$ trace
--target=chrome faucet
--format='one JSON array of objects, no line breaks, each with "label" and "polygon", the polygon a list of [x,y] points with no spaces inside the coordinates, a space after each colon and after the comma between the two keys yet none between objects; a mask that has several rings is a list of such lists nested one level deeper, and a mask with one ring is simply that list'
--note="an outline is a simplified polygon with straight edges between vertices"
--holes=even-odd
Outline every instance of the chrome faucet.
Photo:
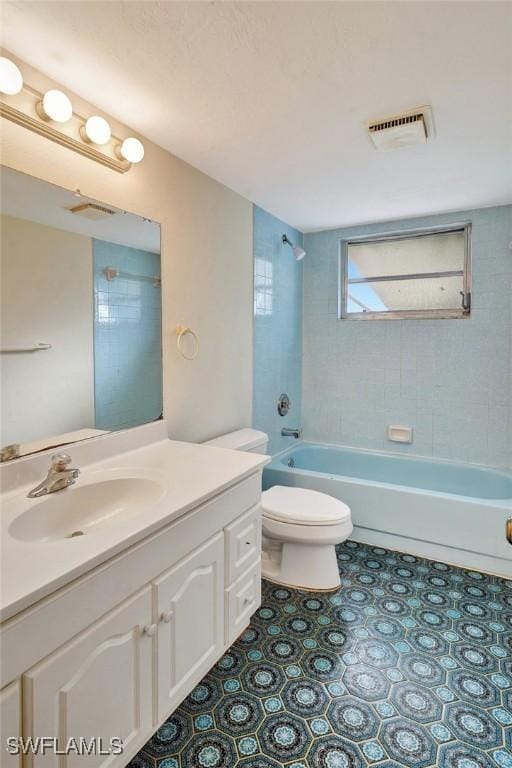
[{"label": "chrome faucet", "polygon": [[281,436],[286,437],[293,437],[297,439],[301,439],[302,438],[303,430],[302,428],[283,428],[281,431]]},{"label": "chrome faucet", "polygon": [[30,498],[35,498],[61,490],[75,483],[80,471],[78,468],[68,468],[71,461],[70,455],[65,454],[56,454],[51,457],[51,466],[48,472],[47,477],[26,495]]}]

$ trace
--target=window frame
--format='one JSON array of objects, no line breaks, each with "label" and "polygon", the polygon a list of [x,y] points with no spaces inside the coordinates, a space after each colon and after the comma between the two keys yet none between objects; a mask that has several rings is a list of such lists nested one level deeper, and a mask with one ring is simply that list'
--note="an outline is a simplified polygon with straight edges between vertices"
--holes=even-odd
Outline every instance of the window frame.
[{"label": "window frame", "polygon": [[[343,320],[421,319],[464,319],[470,317],[471,307],[471,222],[464,221],[447,225],[389,232],[379,233],[348,238],[340,241],[338,279],[338,319]],[[461,304],[460,309],[438,309],[404,310],[347,312],[349,279],[348,278],[348,249],[351,244],[374,243],[396,240],[414,239],[439,234],[462,231],[464,236],[463,292],[465,300],[469,300],[469,309],[464,309]],[[411,279],[418,278],[422,273],[405,274],[393,279]],[[449,269],[444,272],[432,272],[427,274],[434,276],[449,274]],[[371,278],[363,278],[359,282],[372,282]],[[374,282],[376,277],[390,277],[374,275]]]}]

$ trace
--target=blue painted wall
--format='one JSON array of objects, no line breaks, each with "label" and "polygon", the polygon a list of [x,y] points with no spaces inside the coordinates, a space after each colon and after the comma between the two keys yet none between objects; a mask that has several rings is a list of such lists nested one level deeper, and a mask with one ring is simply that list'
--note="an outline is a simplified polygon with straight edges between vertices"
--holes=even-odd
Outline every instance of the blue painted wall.
[{"label": "blue painted wall", "polygon": [[[306,235],[303,242],[308,255],[304,262],[304,320],[303,415],[306,438],[365,448],[397,451],[505,467],[512,464],[512,251],[512,206],[499,207],[326,231]],[[408,320],[358,321],[337,319],[339,242],[347,237],[458,222],[472,221],[472,312],[469,320]],[[413,426],[415,442],[410,446],[387,442],[386,426],[393,423]]]},{"label": "blue painted wall", "polygon": [[[254,338],[253,383],[253,426],[270,434],[269,452],[274,454],[286,448],[295,438],[281,438],[280,432],[283,426],[292,427],[301,426],[302,336],[302,317],[303,261],[297,263],[290,247],[282,243],[282,235],[286,234],[295,245],[302,245],[302,234],[258,207],[254,207]],[[280,417],[277,412],[278,396],[284,392],[288,394],[292,402],[292,409],[286,417]]]},{"label": "blue painted wall", "polygon": [[118,429],[136,426],[160,418],[162,410],[161,289],[149,281],[119,278],[109,281],[103,271],[108,266],[137,275],[160,276],[160,255],[93,239],[94,298],[94,350],[96,427],[103,429]]}]

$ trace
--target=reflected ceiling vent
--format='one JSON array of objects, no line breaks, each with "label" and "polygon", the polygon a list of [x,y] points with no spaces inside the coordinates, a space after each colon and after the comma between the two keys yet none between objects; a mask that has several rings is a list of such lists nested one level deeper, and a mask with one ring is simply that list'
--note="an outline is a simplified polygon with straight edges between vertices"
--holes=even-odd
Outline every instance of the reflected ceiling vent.
[{"label": "reflected ceiling vent", "polygon": [[71,213],[84,218],[95,221],[107,218],[118,213],[116,211],[94,203],[83,203],[69,209]]},{"label": "reflected ceiling vent", "polygon": [[377,149],[386,151],[423,143],[434,136],[434,127],[431,107],[425,106],[393,116],[370,122],[368,126],[368,131],[373,144]]}]

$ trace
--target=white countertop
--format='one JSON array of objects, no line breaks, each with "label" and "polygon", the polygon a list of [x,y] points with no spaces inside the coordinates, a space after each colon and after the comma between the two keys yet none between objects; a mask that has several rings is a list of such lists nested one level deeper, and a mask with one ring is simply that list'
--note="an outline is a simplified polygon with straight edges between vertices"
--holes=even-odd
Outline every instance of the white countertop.
[{"label": "white countertop", "polygon": [[[0,543],[0,621],[4,621],[159,529],[243,479],[259,471],[270,459],[266,456],[162,439],[150,444],[83,466],[76,485],[55,493],[72,495],[79,487],[105,477],[128,477],[140,475],[156,478],[162,486],[161,497],[136,514],[118,518],[82,536],[46,541],[27,541],[14,538],[9,531],[9,526],[20,513],[20,504],[25,509],[53,496],[49,495],[36,499],[26,499],[26,493],[35,485],[32,481],[4,493],[1,498],[2,505]],[[77,450],[70,449],[75,465],[80,467]]]}]

